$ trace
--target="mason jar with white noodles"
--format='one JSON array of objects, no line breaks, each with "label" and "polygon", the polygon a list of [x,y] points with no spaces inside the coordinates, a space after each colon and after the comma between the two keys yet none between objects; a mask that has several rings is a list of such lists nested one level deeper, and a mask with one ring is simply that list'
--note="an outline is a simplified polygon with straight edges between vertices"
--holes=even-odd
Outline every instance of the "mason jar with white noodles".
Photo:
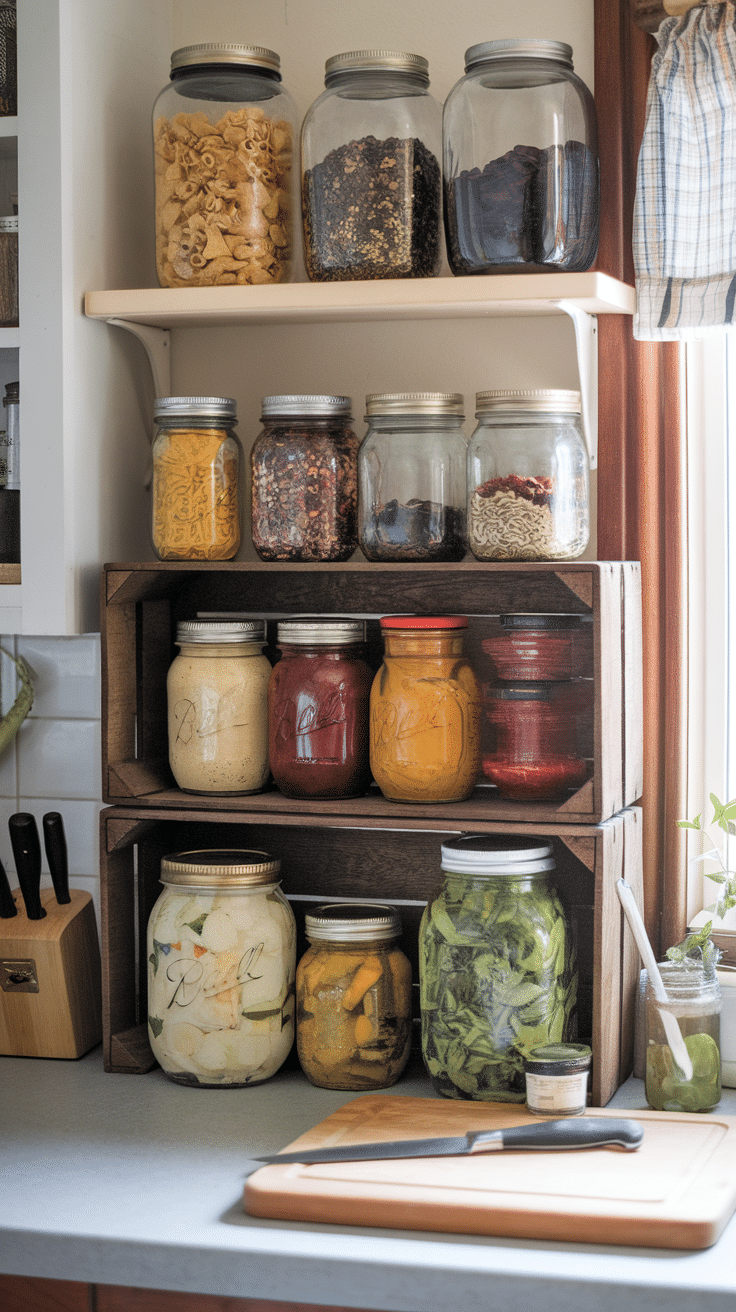
[{"label": "mason jar with white noodles", "polygon": [[219,849],[181,852],[162,859],[160,879],[164,887],[150,915],[147,934],[148,986],[148,1033],[153,1054],[166,1075],[176,1083],[195,1086],[240,1087],[265,1081],[277,1072],[289,1054],[294,1039],[296,926],[292,909],[280,889],[280,861],[261,850]]}]

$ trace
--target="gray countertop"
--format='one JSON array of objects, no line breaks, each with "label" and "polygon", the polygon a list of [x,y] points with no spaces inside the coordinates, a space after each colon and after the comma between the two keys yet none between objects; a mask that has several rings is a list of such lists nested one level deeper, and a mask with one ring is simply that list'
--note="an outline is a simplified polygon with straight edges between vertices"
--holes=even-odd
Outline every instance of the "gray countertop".
[{"label": "gray countertop", "polygon": [[[158,1070],[142,1076],[105,1074],[99,1048],[77,1062],[0,1058],[0,1269],[7,1273],[285,1301],[308,1302],[401,1312],[436,1312],[439,1307],[527,1312],[542,1298],[547,1312],[639,1312],[711,1312],[736,1296],[736,1218],[715,1246],[701,1252],[512,1240],[257,1220],[243,1213],[242,1192],[252,1153],[277,1151],[350,1099],[350,1094],[313,1089],[298,1070],[283,1070],[269,1082],[244,1090],[195,1090],[171,1084]],[[610,1106],[640,1110],[646,1106],[641,1083],[632,1079],[617,1094]],[[414,1070],[389,1092],[409,1096],[432,1096],[420,1070]],[[736,1115],[736,1091],[727,1090],[719,1111]]]}]

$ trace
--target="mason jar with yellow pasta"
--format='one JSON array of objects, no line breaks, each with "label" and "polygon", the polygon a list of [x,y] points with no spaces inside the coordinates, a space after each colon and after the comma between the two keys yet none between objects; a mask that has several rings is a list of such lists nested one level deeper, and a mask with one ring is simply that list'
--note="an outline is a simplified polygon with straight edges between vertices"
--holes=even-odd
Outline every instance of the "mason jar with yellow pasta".
[{"label": "mason jar with yellow pasta", "polygon": [[158,397],[153,408],[156,428],[152,452],[152,537],[154,549],[160,560],[229,560],[235,556],[240,546],[242,513],[240,483],[242,448],[234,427],[236,420],[236,402],[228,397]]},{"label": "mason jar with yellow pasta", "polygon": [[407,1064],[411,1046],[411,963],[397,944],[402,930],[399,915],[393,908],[381,904],[337,903],[321,906],[305,917],[305,930],[310,946],[297,965],[297,1052],[303,1070],[310,1082],[320,1088],[361,1091],[385,1088],[395,1084]]},{"label": "mason jar with yellow pasta", "polygon": [[153,113],[155,176],[156,257],[157,276],[162,287],[181,287],[266,284],[288,281],[292,273],[294,216],[297,212],[299,180],[293,167],[297,133],[297,109],[282,83],[279,55],[260,46],[208,43],[180,48],[171,55],[170,83],[157,98]]}]

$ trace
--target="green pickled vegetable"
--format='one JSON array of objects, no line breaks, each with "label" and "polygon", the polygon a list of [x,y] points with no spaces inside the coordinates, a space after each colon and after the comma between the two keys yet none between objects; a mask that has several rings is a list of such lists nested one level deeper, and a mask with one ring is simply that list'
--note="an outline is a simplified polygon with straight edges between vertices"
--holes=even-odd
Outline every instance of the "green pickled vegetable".
[{"label": "green pickled vegetable", "polygon": [[687,1035],[684,1040],[693,1068],[692,1080],[686,1080],[676,1065],[669,1045],[649,1043],[646,1055],[645,1087],[647,1100],[655,1110],[697,1112],[706,1111],[717,1105],[721,1097],[721,1059],[718,1045],[709,1033],[701,1032]]},{"label": "green pickled vegetable", "polygon": [[573,941],[561,903],[547,876],[470,878],[448,875],[440,895],[425,909],[420,932],[420,990],[423,1060],[437,1092],[445,1096],[465,1099],[523,1102],[525,1098],[524,1056],[532,1047],[576,1039],[577,979]]}]

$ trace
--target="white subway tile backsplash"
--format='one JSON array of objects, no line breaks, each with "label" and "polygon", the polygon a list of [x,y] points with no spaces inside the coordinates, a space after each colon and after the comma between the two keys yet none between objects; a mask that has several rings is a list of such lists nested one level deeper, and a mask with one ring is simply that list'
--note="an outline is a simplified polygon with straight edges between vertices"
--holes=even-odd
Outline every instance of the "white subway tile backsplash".
[{"label": "white subway tile backsplash", "polygon": [[18,637],[18,654],[23,656],[33,673],[35,697],[31,716],[90,719],[100,715],[100,647],[99,634],[70,638],[42,637]]},{"label": "white subway tile backsplash", "polygon": [[49,719],[29,719],[25,721],[17,741],[18,775],[18,794],[20,798],[47,798],[96,800],[100,794],[101,756],[99,720]]}]

